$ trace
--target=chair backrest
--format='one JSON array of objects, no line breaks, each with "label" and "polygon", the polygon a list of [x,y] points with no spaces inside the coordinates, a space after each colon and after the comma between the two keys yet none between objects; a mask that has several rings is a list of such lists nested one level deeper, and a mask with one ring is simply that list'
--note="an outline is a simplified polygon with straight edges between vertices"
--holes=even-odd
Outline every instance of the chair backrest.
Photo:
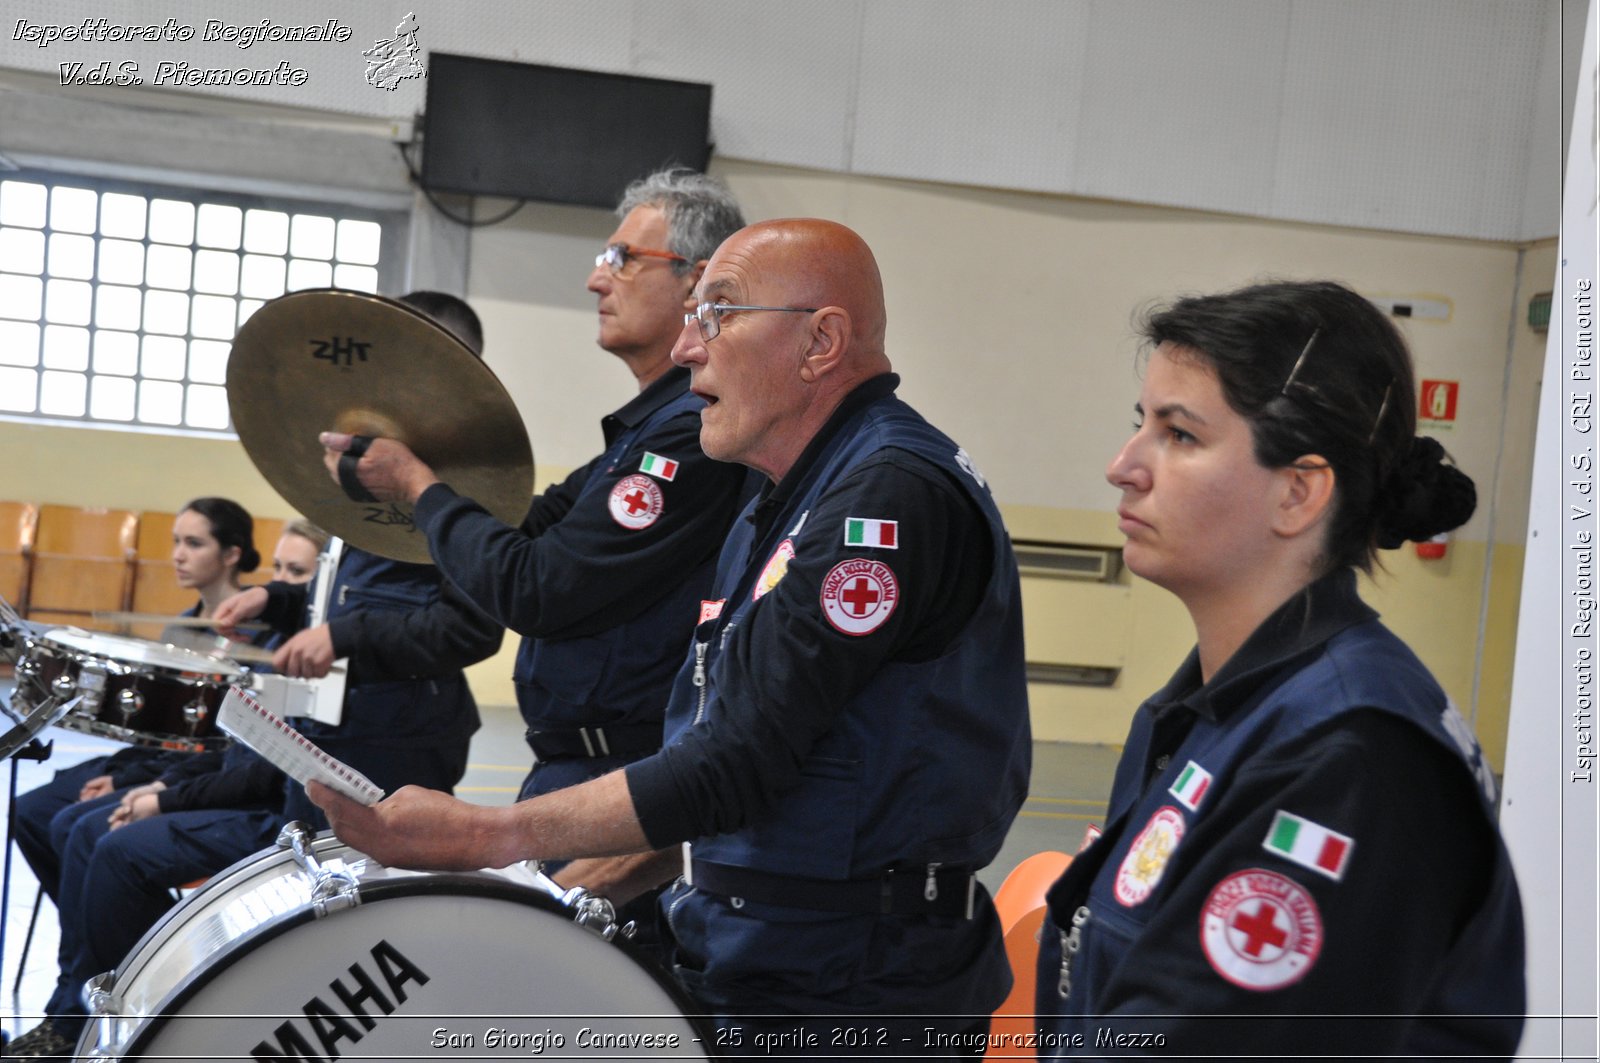
[{"label": "chair backrest", "polygon": [[176,514],[157,511],[145,511],[140,514],[130,609],[134,612],[156,614],[180,614],[192,606],[197,596],[193,591],[178,585],[171,556],[173,548],[172,529]]},{"label": "chair backrest", "polygon": [[26,617],[41,624],[66,624],[103,629],[107,626],[93,621],[92,612],[125,610],[129,607],[139,520],[134,511],[49,505],[39,507]]},{"label": "chair backrest", "polygon": [[1073,859],[1067,853],[1044,851],[1024,859],[1005,879],[994,895],[1008,960],[1013,972],[1013,989],[991,1018],[991,1045],[984,1056],[994,1058],[1014,1057],[1016,1050],[1000,1046],[1023,1044],[1036,1025],[1033,1015],[1035,1008],[1036,967],[1040,932],[1046,912],[1045,895]]},{"label": "chair backrest", "polygon": [[[132,612],[178,614],[191,607],[197,598],[193,591],[178,586],[172,561],[172,527],[177,515],[169,512],[145,511],[140,516],[132,594]],[[261,565],[254,572],[240,575],[242,585],[262,584],[271,579],[271,554],[286,522],[277,518],[255,518],[253,522],[253,542],[261,558]]]},{"label": "chair backrest", "polygon": [[240,575],[241,583],[246,585],[263,584],[270,581],[272,574],[272,562],[273,552],[286,524],[285,520],[279,518],[257,517],[254,521],[254,542],[261,559],[260,567],[253,573]]},{"label": "chair backrest", "polygon": [[26,613],[32,560],[37,529],[38,507],[30,503],[0,502],[0,594],[19,614]]}]

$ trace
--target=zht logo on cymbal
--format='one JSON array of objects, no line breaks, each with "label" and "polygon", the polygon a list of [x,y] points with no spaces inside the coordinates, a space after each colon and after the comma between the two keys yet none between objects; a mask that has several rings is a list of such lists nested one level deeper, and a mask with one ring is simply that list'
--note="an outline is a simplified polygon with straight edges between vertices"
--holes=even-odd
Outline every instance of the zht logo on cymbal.
[{"label": "zht logo on cymbal", "polygon": [[328,361],[336,366],[350,368],[358,358],[363,363],[368,360],[368,351],[372,343],[348,337],[342,338],[335,337],[325,340],[310,340],[313,358]]}]

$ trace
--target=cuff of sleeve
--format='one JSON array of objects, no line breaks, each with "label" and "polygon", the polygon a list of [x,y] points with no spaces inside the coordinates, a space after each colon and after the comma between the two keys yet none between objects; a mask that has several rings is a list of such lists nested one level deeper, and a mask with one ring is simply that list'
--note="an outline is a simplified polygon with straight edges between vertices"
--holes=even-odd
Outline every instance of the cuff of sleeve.
[{"label": "cuff of sleeve", "polygon": [[359,627],[360,613],[346,613],[327,622],[335,660],[352,656],[354,644],[360,642]]},{"label": "cuff of sleeve", "polygon": [[180,791],[175,787],[170,787],[157,794],[158,808],[163,815],[182,810],[177,804],[176,794]]},{"label": "cuff of sleeve", "polygon": [[658,850],[698,836],[691,818],[681,806],[667,751],[663,751],[625,767],[625,780],[641,827],[651,847]]},{"label": "cuff of sleeve", "polygon": [[259,619],[281,633],[289,634],[298,630],[303,621],[306,599],[305,587],[280,581],[272,581],[265,585],[267,602]]},{"label": "cuff of sleeve", "polygon": [[441,482],[430,485],[419,497],[413,508],[413,518],[417,528],[427,535],[433,522],[444,508],[459,497],[447,484]]}]

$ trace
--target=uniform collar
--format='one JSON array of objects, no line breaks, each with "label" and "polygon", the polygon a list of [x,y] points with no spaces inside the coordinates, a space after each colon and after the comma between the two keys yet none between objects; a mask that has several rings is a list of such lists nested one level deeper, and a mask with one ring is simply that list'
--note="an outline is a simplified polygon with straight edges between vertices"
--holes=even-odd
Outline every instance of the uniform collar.
[{"label": "uniform collar", "polygon": [[1158,718],[1180,708],[1217,723],[1250,700],[1251,695],[1288,666],[1313,654],[1344,629],[1375,619],[1378,614],[1359,599],[1355,571],[1346,568],[1321,577],[1298,592],[1271,614],[1207,683],[1201,684],[1198,648],[1192,651],[1167,684],[1144,704]]},{"label": "uniform collar", "polygon": [[847,395],[808,444],[799,458],[776,485],[767,479],[763,484],[750,518],[759,525],[776,513],[797,493],[799,485],[804,482],[845,423],[867,406],[894,393],[901,381],[896,373],[884,373],[864,381]]},{"label": "uniform collar", "polygon": [[690,383],[690,372],[687,367],[674,366],[626,404],[602,419],[601,424],[608,445],[623,431],[636,427],[651,415],[687,390]]}]

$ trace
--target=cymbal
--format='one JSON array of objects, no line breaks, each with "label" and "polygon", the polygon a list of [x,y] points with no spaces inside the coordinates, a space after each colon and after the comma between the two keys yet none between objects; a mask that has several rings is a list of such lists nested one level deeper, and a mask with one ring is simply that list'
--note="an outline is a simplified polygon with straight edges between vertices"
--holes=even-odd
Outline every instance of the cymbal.
[{"label": "cymbal", "polygon": [[398,560],[431,564],[426,538],[415,526],[411,505],[354,501],[347,497],[325,468],[318,433],[328,430],[400,440],[456,491],[477,501],[502,522],[517,526],[526,515],[532,496],[534,465],[526,429],[508,393],[490,369],[449,331],[407,304],[373,295],[332,288],[293,292],[261,306],[237,332],[227,368],[227,394],[235,430],[256,468],[295,510],[314,523],[363,550]]}]

